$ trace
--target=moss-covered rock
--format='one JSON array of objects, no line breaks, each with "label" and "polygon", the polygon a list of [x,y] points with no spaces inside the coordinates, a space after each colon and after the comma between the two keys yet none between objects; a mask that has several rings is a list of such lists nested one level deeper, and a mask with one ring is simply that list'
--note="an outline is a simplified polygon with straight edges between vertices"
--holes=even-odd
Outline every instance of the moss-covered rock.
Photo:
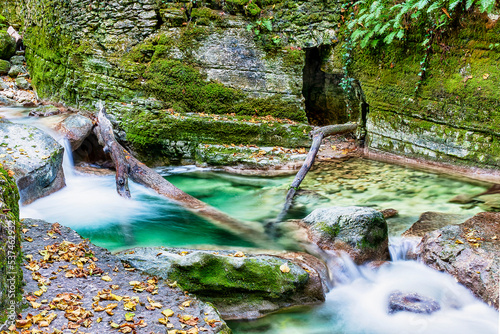
[{"label": "moss-covered rock", "polygon": [[[198,296],[203,299],[214,303],[225,319],[254,318],[283,307],[300,304],[308,304],[320,302],[324,299],[321,280],[317,279],[317,273],[310,273],[314,269],[299,261],[299,264],[280,257],[264,255],[251,255],[233,251],[207,251],[166,248],[137,248],[119,253],[120,258],[127,263],[140,270],[152,275],[177,281],[184,289]],[[311,275],[316,275],[316,279],[310,279]],[[311,289],[311,284],[316,285]]]},{"label": "moss-covered rock", "polygon": [[10,69],[11,65],[9,61],[3,60],[0,59],[0,75],[3,75],[8,73]]},{"label": "moss-covered rock", "polygon": [[[180,159],[194,159],[197,155],[200,161],[204,161],[203,154],[200,150],[199,144],[253,145],[264,146],[307,147],[311,144],[307,134],[311,128],[304,124],[294,124],[284,123],[278,119],[269,121],[263,119],[257,120],[251,117],[226,116],[203,114],[185,114],[163,111],[158,112],[145,111],[126,114],[120,121],[120,127],[126,131],[126,139],[131,142],[136,151],[152,158],[156,155],[162,155]],[[173,151],[177,149],[177,154]]]},{"label": "moss-covered rock", "polygon": [[21,267],[22,262],[21,241],[21,230],[19,218],[19,194],[14,180],[4,168],[0,164],[0,205],[2,212],[0,215],[0,325],[5,323],[8,325],[14,324],[21,306],[22,290],[22,279],[23,279]]},{"label": "moss-covered rock", "polygon": [[7,60],[9,60],[15,53],[16,49],[16,45],[15,40],[6,32],[8,31],[2,30],[0,28],[0,59]]},{"label": "moss-covered rock", "polygon": [[315,210],[302,220],[307,225],[309,239],[323,249],[330,249],[347,252],[353,259],[356,263],[361,264],[368,261],[381,261],[388,260],[389,256],[388,247],[388,231],[387,224],[383,216],[379,211],[365,207],[351,207],[333,207]]}]

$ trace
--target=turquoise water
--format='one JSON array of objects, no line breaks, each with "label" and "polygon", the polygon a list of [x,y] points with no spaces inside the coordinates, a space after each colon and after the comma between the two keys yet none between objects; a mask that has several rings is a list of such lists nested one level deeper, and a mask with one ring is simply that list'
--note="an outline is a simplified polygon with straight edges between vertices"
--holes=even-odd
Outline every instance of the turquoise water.
[{"label": "turquoise water", "polygon": [[[67,187],[22,209],[23,217],[36,217],[70,226],[100,246],[115,250],[137,246],[197,246],[254,247],[251,236],[245,240],[171,203],[162,197],[139,185],[131,184],[132,200],[123,199],[116,194],[113,176],[72,175],[67,172]],[[437,211],[473,215],[480,209],[470,208],[446,202],[451,198],[462,193],[474,194],[483,191],[484,187],[438,175],[362,159],[345,161],[341,168],[329,166],[311,172],[304,181],[288,218],[303,218],[315,208],[335,205],[340,206],[361,205],[381,209],[394,208],[400,212],[399,216],[388,220],[390,235],[395,236],[407,229],[424,211]],[[292,176],[272,178],[240,176],[189,167],[159,169],[167,179],[182,190],[238,219],[263,224],[279,214]]]},{"label": "turquoise water", "polygon": [[[342,279],[328,295],[325,303],[316,307],[290,310],[254,321],[228,322],[235,334],[331,334],[335,333],[356,334],[479,333],[486,334],[498,332],[498,313],[473,297],[470,292],[449,276],[412,261],[398,261],[377,270],[365,266],[357,267],[347,259],[346,272],[342,272]],[[113,250],[142,246],[209,247],[215,248],[236,247],[254,247],[251,235],[243,239],[192,214],[139,185],[131,183],[132,200],[124,199],[116,194],[114,176],[78,175],[68,163],[65,169],[67,187],[20,209],[22,216],[39,218],[69,226],[98,245]],[[447,202],[458,194],[473,194],[485,191],[486,185],[362,159],[353,159],[342,163],[323,164],[321,168],[311,171],[304,182],[288,218],[302,218],[316,208],[335,205],[340,206],[360,205],[383,209],[392,208],[399,211],[399,216],[388,219],[390,236],[397,236],[415,222],[423,211],[437,211],[473,216],[479,209]],[[160,169],[168,180],[186,192],[238,219],[256,222],[262,224],[278,215],[292,177],[271,178],[238,176],[190,167],[177,167]],[[403,312],[393,315],[387,313],[388,295],[395,290],[417,292],[434,299],[441,304],[442,309],[432,315],[420,315]]]}]

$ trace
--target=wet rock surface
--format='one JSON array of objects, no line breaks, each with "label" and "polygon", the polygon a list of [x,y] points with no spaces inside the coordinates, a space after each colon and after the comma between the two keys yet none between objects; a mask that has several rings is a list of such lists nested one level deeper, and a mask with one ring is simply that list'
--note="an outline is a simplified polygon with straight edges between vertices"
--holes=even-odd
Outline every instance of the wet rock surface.
[{"label": "wet rock surface", "polygon": [[28,204],[41,197],[48,195],[64,186],[64,177],[62,168],[63,150],[62,146],[58,143],[49,135],[35,127],[27,125],[15,124],[5,120],[0,120],[0,137],[3,141],[0,145],[0,161],[7,168],[14,172],[13,176],[16,180],[19,190],[22,204]]},{"label": "wet rock surface", "polygon": [[69,116],[55,126],[55,130],[63,135],[70,142],[72,151],[74,151],[80,147],[84,140],[88,137],[92,130],[93,125],[91,120],[88,118],[78,114],[74,114]]},{"label": "wet rock surface", "polygon": [[46,117],[60,114],[61,113],[60,109],[52,105],[44,105],[36,108],[30,111],[29,116],[38,117]]},{"label": "wet rock surface", "polygon": [[326,272],[325,266],[315,258],[305,253],[287,253],[277,256],[250,254],[239,251],[209,251],[186,249],[155,247],[157,248],[136,248],[118,253],[119,257],[126,263],[148,274],[177,281],[184,289],[195,294],[203,300],[212,302],[221,313],[224,319],[248,319],[257,318],[281,308],[297,305],[315,304],[324,301],[325,286],[321,278]]},{"label": "wet rock surface", "polygon": [[134,331],[138,333],[164,333],[168,330],[183,330],[187,333],[230,333],[229,329],[213,307],[184,292],[173,283],[142,274],[123,265],[118,258],[105,249],[90,244],[69,228],[50,224],[41,220],[25,219],[23,223],[25,229],[23,247],[26,260],[23,270],[26,282],[25,297],[29,302],[29,307],[21,313],[22,318],[17,324],[33,323],[38,315],[38,321],[33,327],[40,326],[40,321],[46,321],[46,330],[75,330],[87,333],[130,333]]},{"label": "wet rock surface", "polygon": [[417,248],[418,257],[426,264],[438,270],[447,272],[452,275],[462,284],[468,288],[477,296],[498,309],[499,305],[498,293],[499,285],[498,279],[500,272],[500,243],[498,239],[500,235],[500,213],[479,213],[472,218],[461,224],[446,227],[426,234]]},{"label": "wet rock surface", "polygon": [[441,309],[440,305],[434,300],[416,293],[404,293],[399,291],[392,293],[389,297],[389,313],[405,312],[420,313],[431,314]]},{"label": "wet rock surface", "polygon": [[434,212],[423,212],[420,217],[418,221],[413,224],[409,229],[402,234],[402,236],[407,237],[423,237],[425,233],[429,232],[445,227],[449,225],[456,225],[462,223],[466,220],[472,216],[470,215],[452,214],[448,213]]},{"label": "wet rock surface", "polygon": [[351,206],[353,207],[332,207],[321,209],[316,209],[299,223],[302,227],[306,229],[309,241],[318,245],[321,249],[328,250],[342,251],[348,253],[357,264],[361,264],[368,261],[382,261],[389,260],[387,223],[381,213],[371,208]]}]

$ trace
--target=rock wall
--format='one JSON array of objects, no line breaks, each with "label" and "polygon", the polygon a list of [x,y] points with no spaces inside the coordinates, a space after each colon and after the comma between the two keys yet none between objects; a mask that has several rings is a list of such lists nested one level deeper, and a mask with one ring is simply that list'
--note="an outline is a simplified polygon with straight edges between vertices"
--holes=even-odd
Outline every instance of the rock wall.
[{"label": "rock wall", "polygon": [[[339,5],[336,1],[250,1],[240,0],[195,2],[191,1],[122,0],[112,1],[47,0],[37,1],[8,0],[0,9],[11,21],[23,27],[32,82],[40,98],[60,101],[82,108],[95,109],[99,100],[105,101],[116,128],[133,133],[128,140],[137,147],[155,137],[142,136],[134,124],[146,118],[162,124],[164,118],[157,116],[167,110],[188,118],[194,113],[224,114],[286,118],[300,122],[307,120],[302,93],[302,80],[305,58],[303,49],[336,42],[335,29],[340,18]],[[171,138],[165,138],[160,147],[172,146]],[[296,147],[294,142],[285,142],[283,146]],[[202,137],[193,144],[205,141]],[[308,141],[305,135],[299,141]],[[273,143],[258,143],[265,146]]]},{"label": "rock wall", "polygon": [[420,62],[425,55],[425,49],[418,41],[418,36],[413,36],[407,41],[391,47],[356,53],[353,71],[360,83],[369,107],[367,118],[367,144],[373,150],[394,153],[407,156],[474,166],[495,167],[500,166],[500,89],[500,71],[498,67],[500,56],[500,25],[498,21],[499,15],[486,16],[470,12],[461,19],[460,26],[433,44],[429,62],[425,67],[423,80],[419,84],[421,69]]},{"label": "rock wall", "polygon": [[20,246],[21,242],[20,236],[21,232],[19,217],[19,205],[18,207],[19,196],[16,185],[14,181],[6,170],[0,164],[0,209],[2,210],[0,216],[0,330],[4,330],[3,325],[10,326],[17,318],[17,313],[20,309],[20,303],[22,296],[22,275],[21,266],[23,259]]},{"label": "rock wall", "polygon": [[[25,30],[27,58],[31,71],[33,84],[41,98],[61,101],[83,108],[95,109],[99,100],[106,101],[122,140],[129,140],[132,146],[141,147],[154,140],[159,155],[185,143],[164,135],[172,119],[162,117],[166,112],[182,119],[207,113],[287,118],[300,122],[320,124],[357,120],[359,112],[366,123],[366,143],[371,150],[461,164],[494,167],[499,165],[500,153],[498,128],[500,104],[498,60],[500,56],[499,10],[489,17],[471,12],[464,14],[456,29],[440,36],[433,45],[422,82],[419,75],[425,50],[421,44],[422,36],[413,35],[403,42],[368,50],[354,50],[349,71],[359,86],[358,98],[369,106],[369,113],[355,101],[352,115],[345,110],[344,96],[339,84],[343,74],[341,38],[336,37],[343,20],[342,1],[295,1],[261,0],[191,1],[121,0],[100,2],[69,0],[9,0],[0,6],[0,12]],[[143,134],[145,118],[156,130]],[[206,141],[205,135],[188,144],[193,147]],[[222,138],[235,138],[220,131],[221,144],[232,144]],[[218,132],[215,124],[211,132]],[[304,135],[299,142],[308,140]],[[294,147],[292,142],[283,145]]]}]

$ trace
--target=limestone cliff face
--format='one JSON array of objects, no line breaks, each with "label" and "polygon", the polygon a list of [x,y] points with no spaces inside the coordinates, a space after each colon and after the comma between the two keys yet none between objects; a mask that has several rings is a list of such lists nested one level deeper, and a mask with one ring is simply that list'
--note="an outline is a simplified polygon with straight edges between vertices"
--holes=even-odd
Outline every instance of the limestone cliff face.
[{"label": "limestone cliff face", "polygon": [[498,66],[500,57],[500,25],[497,21],[500,15],[480,15],[476,13],[470,13],[464,16],[458,28],[441,37],[439,43],[434,43],[421,81],[419,75],[423,70],[420,63],[425,55],[425,48],[417,42],[416,35],[403,44],[356,54],[353,70],[360,83],[370,109],[367,115],[367,128],[368,144],[371,149],[394,153],[412,157],[423,157],[427,159],[462,164],[495,167],[500,166],[500,70]]},{"label": "limestone cliff face", "polygon": [[[304,47],[312,47],[336,42],[335,31],[339,17],[338,3],[331,1],[244,1],[239,0],[194,2],[188,1],[126,0],[97,2],[89,0],[28,1],[10,0],[3,5],[2,12],[23,28],[32,82],[40,98],[61,101],[82,108],[94,109],[100,100],[105,101],[117,128],[123,130],[121,139],[127,139],[138,148],[153,145],[165,153],[167,146],[175,145],[175,139],[163,130],[164,114],[182,115],[182,119],[191,119],[192,113],[287,118],[301,123],[307,120],[302,96],[304,57]],[[273,146],[273,142],[262,141],[247,131],[240,131],[238,142]],[[220,144],[234,143],[234,133],[219,136],[216,129],[212,133]],[[281,142],[283,146],[294,147],[309,140],[301,127],[299,141]],[[215,138],[199,138],[193,131],[197,143],[211,143]],[[144,126],[150,130],[150,125],[159,125],[144,136]]]},{"label": "limestone cliff face", "polygon": [[[374,150],[455,163],[495,167],[500,164],[499,130],[500,95],[500,76],[498,67],[500,38],[498,15],[482,16],[471,12],[452,33],[443,35],[433,46],[423,80],[419,83],[420,64],[425,52],[420,36],[414,36],[402,43],[371,50],[354,50],[350,74],[359,86],[358,98],[365,102],[364,107],[346,112],[343,91],[338,87],[342,76],[342,38],[336,37],[342,24],[341,2],[329,1],[254,0],[195,1],[125,0],[106,1],[48,0],[7,0],[0,11],[12,21],[24,28],[28,59],[34,86],[41,98],[64,101],[69,104],[94,109],[100,99],[106,102],[121,136],[136,146],[147,147],[152,145],[165,152],[177,142],[168,131],[173,116],[190,125],[193,114],[233,114],[237,117],[272,116],[319,125],[358,119],[358,111],[366,123],[367,145]],[[233,143],[237,134],[240,141],[260,145],[273,144],[239,128],[236,133],[209,130],[213,137],[198,137],[195,129],[182,126],[184,138],[193,132],[197,143]],[[298,142],[308,141],[304,135]],[[357,108],[358,100],[351,104]]]}]

